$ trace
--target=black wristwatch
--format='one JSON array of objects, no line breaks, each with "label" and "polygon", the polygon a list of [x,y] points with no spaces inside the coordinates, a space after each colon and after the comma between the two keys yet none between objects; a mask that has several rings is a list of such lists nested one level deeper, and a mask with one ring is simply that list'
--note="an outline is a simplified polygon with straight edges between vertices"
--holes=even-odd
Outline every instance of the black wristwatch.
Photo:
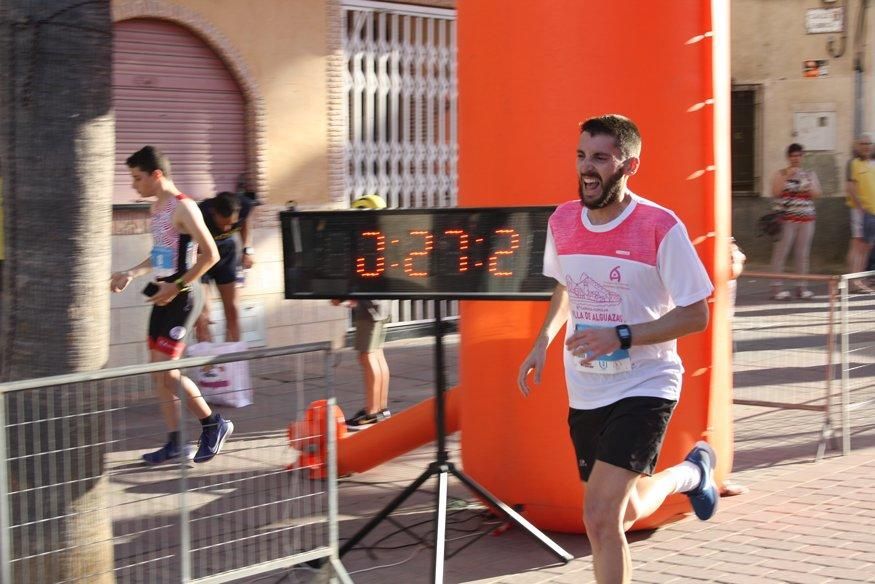
[{"label": "black wristwatch", "polygon": [[615,327],[616,332],[620,342],[620,348],[624,350],[628,350],[632,344],[632,336],[630,326],[623,324]]}]

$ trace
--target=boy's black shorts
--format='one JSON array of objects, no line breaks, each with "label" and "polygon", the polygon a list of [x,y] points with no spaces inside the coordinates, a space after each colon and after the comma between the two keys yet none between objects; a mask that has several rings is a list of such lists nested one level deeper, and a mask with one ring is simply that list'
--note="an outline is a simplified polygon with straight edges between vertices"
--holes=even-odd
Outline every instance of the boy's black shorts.
[{"label": "boy's black shorts", "polygon": [[600,408],[585,410],[569,408],[568,423],[577,458],[580,476],[583,481],[588,480],[594,464],[598,460],[644,475],[652,475],[669,421],[677,401],[651,397],[630,397]]}]

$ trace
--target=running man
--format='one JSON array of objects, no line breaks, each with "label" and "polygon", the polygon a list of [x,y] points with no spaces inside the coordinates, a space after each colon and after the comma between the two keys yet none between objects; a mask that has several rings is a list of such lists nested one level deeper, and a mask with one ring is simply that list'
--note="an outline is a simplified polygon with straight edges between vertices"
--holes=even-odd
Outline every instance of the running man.
[{"label": "running man", "polygon": [[[153,244],[151,256],[130,269],[112,274],[110,289],[116,293],[124,291],[134,278],[151,273],[154,280],[144,291],[153,306],[149,322],[148,339],[150,362],[160,362],[179,359],[185,347],[185,339],[200,312],[203,294],[198,280],[219,258],[216,246],[205,225],[200,211],[194,201],[182,194],[172,181],[170,163],[166,156],[151,146],[146,146],[127,159],[135,190],[144,198],[155,197],[150,213]],[[186,408],[201,421],[202,429],[197,450],[193,458],[194,462],[207,462],[219,453],[225,441],[234,429],[234,424],[209,408],[195,383],[176,370],[153,374],[153,387],[161,406],[162,415],[169,434],[167,443],[156,451],[144,454],[142,459],[151,466],[183,457],[191,458],[191,452],[179,439],[178,390],[180,384],[187,397]]]},{"label": "running man", "polygon": [[557,281],[547,315],[533,347],[519,368],[518,385],[524,396],[531,392],[526,376],[533,371],[535,383],[540,383],[548,346],[566,322],[564,364],[569,403],[568,421],[581,479],[586,483],[584,522],[591,543],[597,583],[631,582],[632,565],[625,531],[636,521],[652,514],[671,493],[687,493],[700,520],[713,516],[719,498],[712,476],[716,455],[706,442],[697,443],[684,462],[653,475],[668,423],[679,397],[683,369],[676,348],[676,338],[706,329],[710,315],[706,300],[714,289],[689,239],[685,227],[673,213],[627,190],[627,181],[640,167],[641,133],[632,121],[617,114],[589,119],[581,125],[577,154],[579,200],[561,204],[550,218],[544,260],[544,273]]}]

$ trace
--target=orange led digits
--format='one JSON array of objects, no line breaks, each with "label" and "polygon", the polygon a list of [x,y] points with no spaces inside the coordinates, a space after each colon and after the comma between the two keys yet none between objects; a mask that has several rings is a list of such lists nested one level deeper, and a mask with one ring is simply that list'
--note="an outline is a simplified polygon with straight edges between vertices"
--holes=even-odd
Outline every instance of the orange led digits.
[{"label": "orange led digits", "polygon": [[286,294],[288,298],[472,299],[549,299],[555,288],[555,281],[543,274],[542,260],[551,216],[555,209],[552,205],[539,207],[391,209],[378,212],[344,211],[282,211]]},{"label": "orange led digits", "polygon": [[467,233],[458,229],[449,229],[444,231],[444,234],[449,235],[458,236],[459,250],[459,264],[458,266],[459,272],[467,272],[468,268],[468,258],[467,251],[469,246],[468,243],[469,237]]},{"label": "orange led digits", "polygon": [[364,278],[373,278],[381,276],[385,270],[385,258],[383,254],[385,247],[385,236],[379,231],[366,231],[361,234],[363,238],[374,238],[375,243],[374,260],[374,265],[370,267],[372,271],[368,271],[366,256],[356,257],[356,271],[358,275]]},{"label": "orange led digits", "polygon": [[422,250],[412,252],[405,257],[404,262],[404,270],[407,275],[413,277],[429,277],[428,271],[416,271],[414,264],[416,258],[428,256],[433,248],[433,236],[429,231],[419,230],[413,230],[408,233],[413,236],[418,236],[423,237],[423,246]]},{"label": "orange led digits", "polygon": [[514,254],[515,250],[519,248],[519,234],[513,229],[506,228],[504,229],[497,229],[494,231],[495,235],[509,236],[508,249],[496,250],[494,255],[489,257],[489,265],[488,270],[493,276],[500,277],[509,277],[513,276],[513,271],[504,271],[500,270],[498,264],[501,256],[509,256]]}]

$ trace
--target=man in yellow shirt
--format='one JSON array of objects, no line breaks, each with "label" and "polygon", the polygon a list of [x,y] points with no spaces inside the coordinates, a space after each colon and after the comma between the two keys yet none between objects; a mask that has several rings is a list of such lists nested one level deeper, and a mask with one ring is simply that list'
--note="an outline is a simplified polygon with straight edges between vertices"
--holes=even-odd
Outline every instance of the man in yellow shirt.
[{"label": "man in yellow shirt", "polygon": [[[872,137],[868,134],[861,134],[854,142],[854,158],[849,161],[847,169],[847,181],[846,186],[847,204],[850,208],[850,216],[851,238],[847,258],[848,272],[853,273],[864,271],[867,259],[875,241],[875,168],[869,162],[873,146]],[[851,293],[871,293],[875,291],[858,280],[851,283]]]}]

